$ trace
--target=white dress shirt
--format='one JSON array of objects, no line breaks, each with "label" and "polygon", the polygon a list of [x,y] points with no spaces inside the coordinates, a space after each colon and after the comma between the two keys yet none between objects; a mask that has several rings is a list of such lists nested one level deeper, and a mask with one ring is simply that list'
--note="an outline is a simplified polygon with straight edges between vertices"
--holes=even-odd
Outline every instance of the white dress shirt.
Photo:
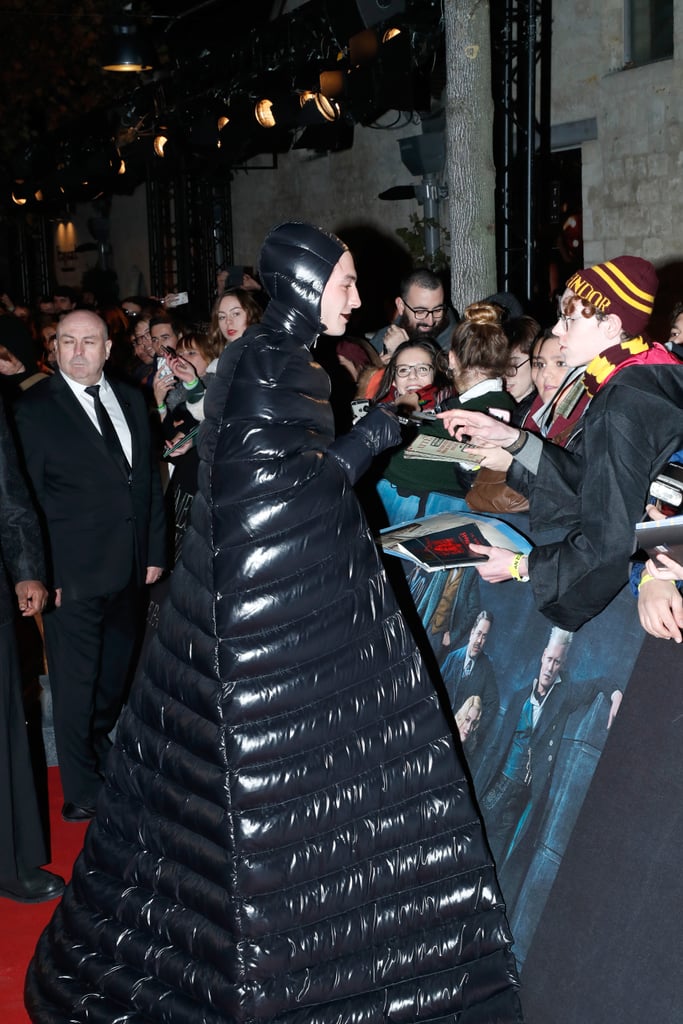
[{"label": "white dress shirt", "polygon": [[[129,464],[132,466],[132,443],[131,432],[116,395],[103,374],[98,382],[100,389],[99,394],[103,405],[110,417]],[[97,430],[101,432],[95,409],[94,398],[85,391],[86,386],[62,373],[64,379]]]}]

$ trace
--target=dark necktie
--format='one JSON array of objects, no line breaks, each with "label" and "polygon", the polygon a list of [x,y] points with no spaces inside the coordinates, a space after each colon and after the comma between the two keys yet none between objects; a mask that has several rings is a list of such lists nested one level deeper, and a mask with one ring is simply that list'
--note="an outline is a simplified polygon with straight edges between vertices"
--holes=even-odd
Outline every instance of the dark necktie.
[{"label": "dark necktie", "polygon": [[127,478],[129,478],[131,468],[124,451],[115,428],[109,415],[100,398],[100,385],[93,385],[85,388],[85,392],[93,398],[97,418],[104,441],[112,457],[122,470]]}]

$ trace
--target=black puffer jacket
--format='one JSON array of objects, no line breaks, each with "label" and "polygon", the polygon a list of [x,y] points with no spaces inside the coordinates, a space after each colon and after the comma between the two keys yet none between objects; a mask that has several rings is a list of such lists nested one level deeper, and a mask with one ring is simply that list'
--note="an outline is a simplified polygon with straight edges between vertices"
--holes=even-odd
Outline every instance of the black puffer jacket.
[{"label": "black puffer jacket", "polygon": [[0,626],[12,621],[17,613],[17,599],[12,586],[20,581],[33,580],[45,581],[46,576],[39,522],[19,467],[12,436],[6,417],[4,403],[0,397]]},{"label": "black puffer jacket", "polygon": [[385,577],[346,472],[358,455],[394,440],[391,414],[361,429],[334,453],[327,377],[308,352],[319,328],[321,292],[342,251],[341,242],[305,225],[282,225],[266,239],[259,272],[272,299],[263,322],[225,350],[208,401],[201,443],[200,490],[155,645],[122,719],[97,813],[64,900],[41,939],[28,979],[28,1007],[33,1021],[186,1024],[378,1024],[382,1022],[520,1022],[508,927],[482,831],[451,736]]}]

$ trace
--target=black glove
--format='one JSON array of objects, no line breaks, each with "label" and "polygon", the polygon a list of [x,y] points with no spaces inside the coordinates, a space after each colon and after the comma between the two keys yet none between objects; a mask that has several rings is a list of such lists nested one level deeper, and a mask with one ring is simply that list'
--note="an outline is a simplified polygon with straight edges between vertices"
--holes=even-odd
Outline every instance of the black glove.
[{"label": "black glove", "polygon": [[400,425],[394,410],[385,405],[378,405],[373,408],[354,426],[350,432],[334,441],[328,451],[342,466],[353,485],[369,468],[374,457],[389,448],[396,447],[402,443],[402,434]]}]

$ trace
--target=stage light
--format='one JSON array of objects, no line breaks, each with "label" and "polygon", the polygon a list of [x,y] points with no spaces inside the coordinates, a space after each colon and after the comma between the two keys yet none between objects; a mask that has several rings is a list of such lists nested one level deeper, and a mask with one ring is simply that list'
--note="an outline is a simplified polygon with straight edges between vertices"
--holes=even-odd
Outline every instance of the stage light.
[{"label": "stage light", "polygon": [[267,98],[263,98],[256,103],[254,110],[254,115],[258,124],[265,128],[273,128],[276,124],[276,120],[273,111],[273,102]]},{"label": "stage light", "polygon": [[324,96],[331,97],[338,97],[343,95],[347,73],[344,70],[322,70],[319,75],[319,87],[320,91]]},{"label": "stage light", "polygon": [[305,89],[305,92],[278,96],[272,100],[261,99],[255,106],[255,118],[262,127],[270,129],[276,127],[283,129],[291,128],[301,124],[312,123],[316,121],[334,121],[339,115],[339,109],[336,103],[317,93]]},{"label": "stage light", "polygon": [[406,11],[406,0],[343,0],[326,0],[325,8],[330,25],[336,37],[342,45],[354,35],[383,22],[395,18]]},{"label": "stage light", "polygon": [[168,136],[163,133],[167,130],[162,128],[155,136],[153,142],[153,148],[156,155],[160,158],[165,158],[165,148],[169,141]]},{"label": "stage light", "polygon": [[339,105],[335,100],[321,93],[305,92],[300,95],[300,103],[302,114],[301,123],[307,124],[325,122],[333,122],[339,119],[341,113]]},{"label": "stage light", "polygon": [[137,19],[127,14],[123,14],[113,19],[110,26],[110,35],[105,41],[103,49],[102,70],[118,72],[139,72],[152,70],[156,62],[156,55],[143,27]]},{"label": "stage light", "polygon": [[11,196],[13,203],[18,206],[26,205],[27,201],[28,201],[31,190],[24,178],[16,178],[12,187]]},{"label": "stage light", "polygon": [[222,147],[222,140],[220,136],[223,131],[230,123],[230,119],[227,115],[223,115],[218,117],[217,121],[217,125],[218,137],[216,143],[216,147],[221,150]]},{"label": "stage light", "polygon": [[371,62],[377,55],[379,47],[379,41],[376,32],[372,29],[367,29],[352,36],[349,41],[349,60],[352,67],[356,67]]}]

